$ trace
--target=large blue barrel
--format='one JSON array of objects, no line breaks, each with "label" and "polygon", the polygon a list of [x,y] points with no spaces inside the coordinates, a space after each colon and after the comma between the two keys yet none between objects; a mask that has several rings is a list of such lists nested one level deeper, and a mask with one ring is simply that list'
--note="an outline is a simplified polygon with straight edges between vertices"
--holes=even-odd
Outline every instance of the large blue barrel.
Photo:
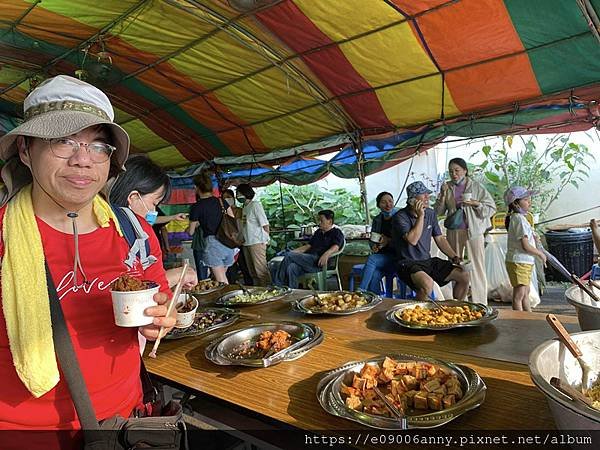
[{"label": "large blue barrel", "polygon": [[[575,231],[547,231],[545,235],[548,251],[552,254],[572,273],[581,276],[590,271],[593,263],[593,257],[594,247],[591,230],[579,230]],[[560,274],[553,268],[550,272],[554,280],[559,281],[568,281],[565,277]]]}]

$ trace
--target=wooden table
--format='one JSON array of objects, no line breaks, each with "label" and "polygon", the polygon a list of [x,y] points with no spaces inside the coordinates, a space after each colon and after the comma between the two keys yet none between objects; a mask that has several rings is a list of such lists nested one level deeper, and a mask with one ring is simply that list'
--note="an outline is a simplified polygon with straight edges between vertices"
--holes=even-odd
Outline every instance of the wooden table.
[{"label": "wooden table", "polygon": [[[149,371],[163,381],[199,395],[209,404],[213,401],[231,411],[231,416],[239,415],[263,419],[277,426],[290,426],[305,430],[335,430],[364,429],[361,425],[328,414],[320,407],[315,394],[318,381],[328,371],[351,361],[392,353],[404,353],[427,356],[468,365],[479,373],[488,387],[486,402],[477,409],[469,412],[444,427],[450,430],[519,430],[554,429],[554,424],[543,395],[531,382],[527,365],[528,354],[539,344],[553,336],[543,314],[501,310],[497,320],[485,326],[433,333],[408,331],[386,321],[384,312],[398,302],[388,299],[372,311],[346,316],[307,316],[290,311],[290,301],[304,294],[295,291],[286,300],[245,308],[244,311],[262,314],[262,321],[285,320],[314,322],[324,330],[325,336],[323,343],[298,360],[260,369],[215,365],[204,357],[205,346],[225,331],[220,330],[207,336],[162,342],[157,359],[145,359]],[[569,331],[579,331],[574,317],[560,316]],[[226,331],[249,326],[254,321],[239,321]]]}]

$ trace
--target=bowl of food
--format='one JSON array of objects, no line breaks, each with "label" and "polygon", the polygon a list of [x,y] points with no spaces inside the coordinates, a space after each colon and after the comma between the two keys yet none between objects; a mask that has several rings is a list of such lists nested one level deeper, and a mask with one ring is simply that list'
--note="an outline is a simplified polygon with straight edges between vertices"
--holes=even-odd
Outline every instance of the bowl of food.
[{"label": "bowl of food", "polygon": [[[565,295],[568,302],[575,307],[577,314],[580,327],[583,331],[594,330],[600,330],[600,303],[594,300],[585,292],[579,287],[574,285],[566,290]],[[590,285],[589,289],[600,298],[600,290]]]},{"label": "bowl of food", "polygon": [[320,404],[327,412],[374,428],[395,430],[410,428],[430,428],[440,426],[481,405],[485,401],[486,386],[477,373],[468,367],[426,357],[399,354],[385,356],[349,363],[326,374],[318,384],[317,394]]},{"label": "bowl of food", "polygon": [[322,330],[314,324],[282,321],[278,322],[257,324],[227,333],[209,344],[205,351],[206,358],[219,365],[238,365],[254,367],[267,367],[283,361],[287,361],[299,358],[323,340]]},{"label": "bowl of food", "polygon": [[293,308],[297,311],[307,314],[347,315],[370,310],[382,302],[381,297],[375,294],[367,292],[358,292],[334,291],[332,292],[325,292],[317,293],[303,297],[293,303]]},{"label": "bowl of food", "polygon": [[135,327],[148,325],[153,322],[154,317],[146,315],[144,312],[148,307],[152,307],[157,305],[153,297],[159,290],[159,286],[155,282],[137,279],[124,273],[111,284],[111,295],[115,320],[115,325],[123,327]]},{"label": "bowl of food", "polygon": [[176,309],[176,322],[175,327],[182,329],[188,328],[194,322],[195,314],[199,304],[197,299],[187,294],[180,294],[177,304],[175,305]]},{"label": "bowl of food", "polygon": [[251,288],[235,290],[229,292],[219,298],[216,303],[220,305],[229,306],[245,306],[256,305],[279,300],[291,292],[291,289],[286,287],[249,287]]},{"label": "bowl of food", "polygon": [[465,327],[482,326],[497,318],[498,311],[488,306],[482,304],[453,300],[444,300],[446,301],[426,302],[411,302],[398,304],[386,312],[386,318],[392,322],[406,328],[418,330],[433,330],[437,331]]},{"label": "bowl of food", "polygon": [[[585,393],[594,403],[593,408],[578,400],[574,400],[561,392],[549,383],[552,378],[558,378],[562,384],[566,384],[577,390],[581,390],[582,371],[578,361],[571,354],[556,338],[544,342],[534,349],[529,358],[529,368],[532,381],[542,392],[545,396],[558,429],[563,430],[600,430],[600,382],[596,381],[591,390]],[[594,373],[600,373],[600,331],[595,330],[571,334],[572,338],[581,350]]]}]

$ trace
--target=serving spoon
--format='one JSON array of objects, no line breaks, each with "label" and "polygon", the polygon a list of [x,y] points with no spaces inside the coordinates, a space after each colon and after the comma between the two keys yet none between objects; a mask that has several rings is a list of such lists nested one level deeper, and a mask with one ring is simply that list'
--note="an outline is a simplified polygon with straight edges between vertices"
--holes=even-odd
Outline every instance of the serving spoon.
[{"label": "serving spoon", "polygon": [[598,378],[598,373],[594,372],[588,362],[584,360],[582,351],[573,340],[568,332],[558,318],[553,314],[547,314],[546,319],[562,343],[577,360],[582,370],[582,377],[581,390],[584,395],[591,388],[593,384]]}]

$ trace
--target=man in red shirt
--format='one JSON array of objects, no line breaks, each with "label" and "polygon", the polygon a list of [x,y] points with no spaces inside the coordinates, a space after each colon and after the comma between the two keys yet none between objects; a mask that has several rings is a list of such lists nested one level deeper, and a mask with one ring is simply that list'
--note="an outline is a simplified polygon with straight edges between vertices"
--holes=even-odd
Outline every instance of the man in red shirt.
[{"label": "man in red shirt", "polygon": [[[1,173],[5,187],[0,192],[0,211],[2,272],[0,329],[0,429],[25,430],[77,430],[80,426],[67,385],[54,356],[44,269],[45,259],[55,285],[77,358],[98,420],[119,414],[127,418],[142,399],[138,332],[149,339],[156,339],[161,326],[172,327],[176,319],[166,316],[169,289],[165,276],[159,244],[150,226],[142,220],[143,228],[149,236],[151,253],[158,261],[144,269],[139,261],[129,265],[125,264],[129,248],[106,201],[98,195],[108,179],[121,171],[129,150],[128,134],[113,121],[114,111],[104,92],[82,81],[63,75],[47,80],[29,94],[24,103],[25,122],[0,139],[0,157],[5,163]],[[153,297],[158,306],[147,308],[145,314],[154,317],[152,325],[136,328],[123,328],[115,325],[109,285],[123,273],[160,284],[160,292]],[[35,302],[27,292],[41,293],[45,300],[30,317],[22,317],[28,302]],[[64,447],[65,443],[47,436],[43,448]],[[34,448],[35,443],[20,441],[16,444],[21,448]],[[49,345],[39,345],[40,339]]]}]

